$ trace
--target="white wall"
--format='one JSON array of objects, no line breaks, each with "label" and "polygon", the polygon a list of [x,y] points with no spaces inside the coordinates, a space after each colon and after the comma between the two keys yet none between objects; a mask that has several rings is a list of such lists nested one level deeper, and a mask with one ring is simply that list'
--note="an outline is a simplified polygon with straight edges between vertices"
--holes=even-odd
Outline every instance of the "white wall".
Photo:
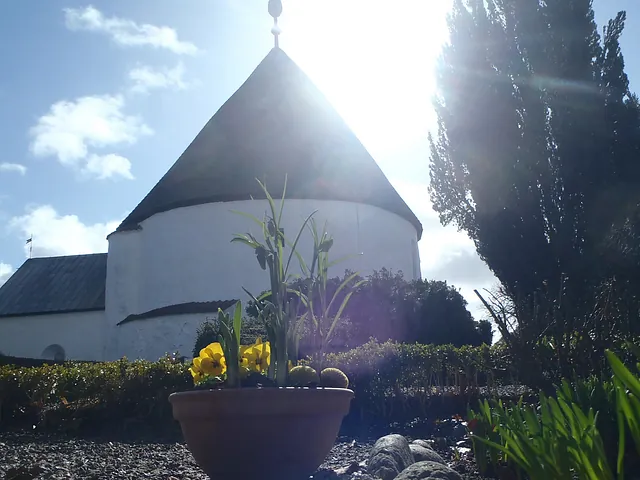
[{"label": "white wall", "polygon": [[[193,348],[195,344],[197,330],[207,317],[211,319],[217,317],[216,313],[208,314],[185,314],[141,319],[126,323],[116,327],[119,331],[118,350],[118,359],[125,355],[129,360],[140,359],[155,361],[167,354],[172,354],[176,352],[183,356],[191,358]],[[233,306],[228,310],[233,311]]]},{"label": "white wall", "polygon": [[43,351],[50,345],[59,344],[65,351],[65,360],[102,360],[102,353],[103,339],[101,333],[101,328],[104,321],[104,311],[94,311],[63,314],[43,315],[0,318],[0,352],[6,355],[31,358],[42,358]]},{"label": "white wall", "polygon": [[140,230],[120,232],[116,235],[109,235],[107,265],[106,292],[105,291],[106,320],[101,327],[103,340],[102,345],[102,357],[105,361],[121,358],[117,347],[119,331],[116,324],[131,314],[141,313],[138,306],[140,279],[140,242],[142,238]]},{"label": "white wall", "polygon": [[[109,238],[106,303],[107,314],[105,359],[118,358],[128,351],[131,340],[122,338],[122,331],[115,325],[128,315],[146,312],[160,307],[189,302],[237,299],[247,300],[243,286],[256,295],[268,287],[268,272],[261,270],[251,249],[239,243],[230,243],[235,233],[251,232],[260,240],[264,238],[257,225],[247,218],[231,212],[236,209],[262,218],[269,205],[265,200],[205,204],[177,209],[157,214],[142,222],[140,230],[112,234]],[[315,217],[320,229],[327,221],[327,230],[335,238],[330,258],[337,259],[347,255],[363,254],[335,266],[330,275],[342,276],[346,268],[357,272],[364,276],[386,267],[396,272],[402,270],[407,280],[419,277],[419,260],[416,228],[402,217],[373,206],[338,201],[286,200],[282,223],[287,237],[293,240],[306,216],[318,209]],[[312,249],[311,236],[306,232],[301,241],[299,251],[309,262]],[[153,326],[154,321],[144,320]]]}]

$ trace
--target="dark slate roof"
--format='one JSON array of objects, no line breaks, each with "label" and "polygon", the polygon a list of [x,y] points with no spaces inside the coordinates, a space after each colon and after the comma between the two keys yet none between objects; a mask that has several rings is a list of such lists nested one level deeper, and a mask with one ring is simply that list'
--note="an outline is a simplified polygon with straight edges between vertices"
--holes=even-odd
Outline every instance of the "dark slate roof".
[{"label": "dark slate roof", "polygon": [[402,216],[414,225],[420,238],[422,225],[388,180],[375,161],[326,98],[299,67],[281,49],[273,48],[244,83],[222,106],[204,127],[176,162],[142,201],[121,224],[116,231],[130,230],[154,214],[176,208],[206,203],[265,198],[255,178],[266,181],[267,188],[274,197],[281,196],[286,173],[288,198],[341,200],[373,205]]},{"label": "dark slate roof", "polygon": [[26,261],[8,280],[0,289],[0,317],[61,313],[100,310],[105,309],[105,294],[107,253],[97,254],[52,257],[33,258]]},{"label": "dark slate roof", "polygon": [[220,301],[198,302],[191,302],[166,306],[158,308],[139,314],[131,314],[117,324],[122,325],[133,321],[172,315],[188,314],[211,313],[218,312],[219,307],[223,311],[234,305],[239,300],[224,300]]}]

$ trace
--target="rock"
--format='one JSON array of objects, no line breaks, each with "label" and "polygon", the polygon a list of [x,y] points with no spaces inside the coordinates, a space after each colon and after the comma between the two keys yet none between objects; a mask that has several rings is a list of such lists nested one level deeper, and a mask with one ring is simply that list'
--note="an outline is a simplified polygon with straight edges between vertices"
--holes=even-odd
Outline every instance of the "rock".
[{"label": "rock", "polygon": [[362,467],[361,466],[359,462],[355,461],[349,465],[349,466],[337,469],[334,471],[339,475],[345,475],[352,474],[358,472],[360,472]]},{"label": "rock", "polygon": [[428,440],[417,439],[412,442],[412,444],[418,445],[425,448],[432,449],[433,449],[433,442]]},{"label": "rock", "polygon": [[310,478],[310,480],[379,480],[363,472],[358,471],[354,472],[348,472],[337,470],[331,470],[321,469],[313,474]]},{"label": "rock", "polygon": [[461,476],[455,471],[445,465],[439,463],[428,461],[415,463],[404,470],[397,476],[395,480],[463,480]]},{"label": "rock", "polygon": [[402,471],[415,462],[414,458],[406,438],[397,434],[393,434],[382,437],[376,442],[371,450],[367,468],[369,474],[376,476],[383,480],[393,480]]},{"label": "rock", "polygon": [[356,472],[346,479],[350,480],[378,480],[378,479],[371,476],[369,474]]},{"label": "rock", "polygon": [[410,449],[413,455],[416,462],[429,461],[445,464],[445,462],[443,458],[431,448],[426,448],[417,444],[410,444]]}]

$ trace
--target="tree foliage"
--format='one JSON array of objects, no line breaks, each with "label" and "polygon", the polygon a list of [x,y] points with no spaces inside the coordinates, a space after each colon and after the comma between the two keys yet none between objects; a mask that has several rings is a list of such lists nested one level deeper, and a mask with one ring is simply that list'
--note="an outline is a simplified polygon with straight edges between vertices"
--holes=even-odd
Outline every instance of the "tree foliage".
[{"label": "tree foliage", "polygon": [[[453,346],[491,344],[492,334],[490,322],[475,322],[467,307],[467,302],[456,288],[442,281],[426,280],[406,281],[401,273],[393,273],[384,269],[367,277],[365,282],[357,286],[343,314],[344,320],[337,329],[335,337],[330,346],[332,351],[341,351],[359,346],[374,338],[380,341],[392,340],[410,343],[418,342],[424,344],[452,344]],[[344,279],[333,278],[327,281],[327,294],[331,296]],[[246,311],[249,317],[256,317],[256,311],[254,305],[248,304]],[[303,352],[310,347],[302,339],[300,348]],[[294,282],[292,288],[302,288],[305,292],[307,287]],[[351,280],[355,284],[364,279],[356,277]],[[290,300],[296,300],[296,295],[291,293]],[[351,272],[345,272],[346,279]],[[336,303],[340,304],[340,297]]]},{"label": "tree foliage", "polygon": [[[638,99],[630,90],[619,42],[627,15],[621,11],[599,34],[590,0],[455,0],[449,21],[450,41],[444,48],[438,71],[438,97],[435,103],[439,122],[437,137],[431,137],[430,197],[443,225],[455,224],[473,239],[478,253],[498,278],[506,295],[515,303],[521,317],[530,316],[529,326],[535,325],[532,341],[544,334],[559,337],[578,331],[591,334],[591,339],[603,339],[613,332],[637,331],[637,297],[633,293],[639,265],[638,216],[640,201],[640,108]],[[607,304],[607,323],[597,311],[604,291],[611,287],[626,306]],[[545,294],[555,310],[564,302],[556,316],[540,317],[534,296]]]}]

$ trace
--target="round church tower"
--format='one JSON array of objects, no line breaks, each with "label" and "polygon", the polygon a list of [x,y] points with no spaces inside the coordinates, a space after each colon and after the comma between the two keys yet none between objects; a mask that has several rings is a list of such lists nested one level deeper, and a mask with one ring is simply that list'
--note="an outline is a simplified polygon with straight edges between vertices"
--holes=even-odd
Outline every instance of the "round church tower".
[{"label": "round church tower", "polygon": [[[258,226],[237,211],[263,217],[269,205],[256,179],[263,181],[273,198],[281,198],[286,175],[287,179],[283,224],[286,237],[296,235],[305,218],[314,210],[319,227],[325,224],[334,241],[330,257],[355,256],[333,268],[331,275],[342,276],[346,268],[365,276],[383,268],[403,272],[406,279],[420,278],[418,244],[423,227],[361,143],[315,85],[279,47],[273,48],[239,89],[217,111],[167,173],[109,237],[106,296],[105,361],[122,357],[154,359],[170,351],[190,356],[197,327],[208,317],[214,317],[218,307],[230,308],[237,299],[247,300],[243,287],[257,295],[268,287],[268,273],[260,269],[253,252],[243,245],[231,242],[234,234],[250,232],[262,239]],[[308,259],[312,246],[310,235],[302,238],[300,252]]]}]

